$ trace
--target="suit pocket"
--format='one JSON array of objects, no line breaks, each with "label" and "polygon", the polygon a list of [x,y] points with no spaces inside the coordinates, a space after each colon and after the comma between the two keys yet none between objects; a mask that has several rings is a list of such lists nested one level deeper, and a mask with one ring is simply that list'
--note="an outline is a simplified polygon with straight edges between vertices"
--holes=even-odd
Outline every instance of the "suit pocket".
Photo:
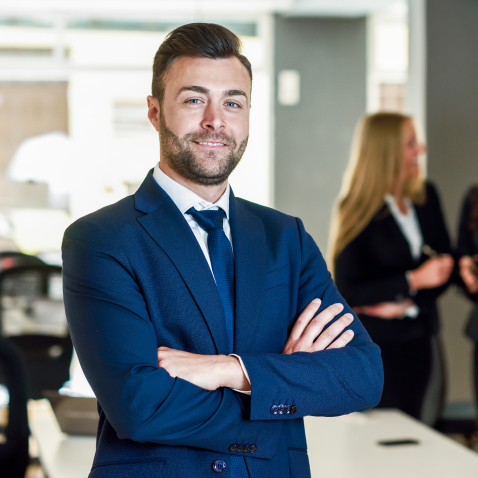
[{"label": "suit pocket", "polygon": [[263,290],[268,290],[281,285],[288,283],[289,279],[289,265],[287,264],[271,271],[266,274],[265,289]]},{"label": "suit pocket", "polygon": [[165,461],[161,459],[156,459],[154,460],[141,460],[134,462],[126,462],[102,464],[95,465],[91,471],[88,478],[136,478],[144,476],[150,478],[164,478],[167,476],[173,478],[173,475],[165,475]]},{"label": "suit pocket", "polygon": [[311,476],[309,461],[307,453],[305,450],[288,448],[288,452],[290,465],[290,478],[310,478]]}]

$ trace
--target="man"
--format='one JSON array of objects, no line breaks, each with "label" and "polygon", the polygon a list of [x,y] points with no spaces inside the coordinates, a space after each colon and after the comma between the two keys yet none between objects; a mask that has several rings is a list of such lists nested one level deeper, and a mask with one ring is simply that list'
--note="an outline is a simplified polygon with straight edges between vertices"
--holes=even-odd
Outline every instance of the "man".
[{"label": "man", "polygon": [[98,398],[99,422],[97,451],[90,477],[201,477],[214,476],[286,478],[310,476],[302,416],[311,415],[338,415],[375,406],[380,397],[383,379],[379,351],[337,291],[319,251],[300,220],[234,197],[226,179],[239,161],[247,145],[252,74],[248,60],[240,54],[240,41],[229,30],[213,24],[190,24],[174,30],[159,47],[153,67],[153,95],[148,97],[149,119],[160,135],[160,164],[150,172],[136,194],[77,221],[66,231],[63,246],[65,303],[72,336],[83,369]]}]

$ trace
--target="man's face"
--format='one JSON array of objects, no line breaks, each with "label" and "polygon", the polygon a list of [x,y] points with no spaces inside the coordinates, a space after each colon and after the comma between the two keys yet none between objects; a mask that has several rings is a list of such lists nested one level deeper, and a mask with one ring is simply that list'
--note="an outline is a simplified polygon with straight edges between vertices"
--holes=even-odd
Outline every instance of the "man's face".
[{"label": "man's face", "polygon": [[182,177],[194,183],[204,185],[217,185],[224,182],[241,159],[246,147],[248,138],[251,81],[246,69],[237,58],[219,59],[180,57],[173,62],[166,74],[164,80],[165,89],[163,101],[156,116],[157,127],[152,117],[150,104],[150,118],[160,134],[161,160],[166,162],[169,167]]}]

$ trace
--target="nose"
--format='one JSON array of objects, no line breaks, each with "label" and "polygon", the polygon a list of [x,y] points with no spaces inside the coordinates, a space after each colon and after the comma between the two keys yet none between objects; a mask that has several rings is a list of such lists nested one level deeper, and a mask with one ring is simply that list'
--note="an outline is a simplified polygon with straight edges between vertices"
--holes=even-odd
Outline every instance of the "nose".
[{"label": "nose", "polygon": [[220,105],[216,105],[211,102],[206,107],[203,111],[204,111],[203,117],[201,123],[202,128],[211,131],[218,132],[223,130],[226,125],[224,113]]}]

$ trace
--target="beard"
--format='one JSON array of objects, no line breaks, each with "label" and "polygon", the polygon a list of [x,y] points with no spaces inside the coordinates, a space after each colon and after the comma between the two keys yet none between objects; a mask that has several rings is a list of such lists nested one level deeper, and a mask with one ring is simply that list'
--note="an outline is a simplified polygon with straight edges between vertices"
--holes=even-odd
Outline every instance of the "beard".
[{"label": "beard", "polygon": [[[160,141],[161,155],[167,162],[170,168],[182,177],[196,184],[208,186],[216,186],[226,181],[241,159],[248,143],[248,136],[237,146],[237,141],[223,133],[215,133],[208,131],[200,133],[189,133],[180,138],[167,127],[161,108],[160,115]],[[199,142],[220,142],[226,144],[230,151],[226,156],[222,156],[223,152],[211,150],[203,153],[207,159],[200,160],[199,154],[192,152],[190,145],[190,141]]]}]

